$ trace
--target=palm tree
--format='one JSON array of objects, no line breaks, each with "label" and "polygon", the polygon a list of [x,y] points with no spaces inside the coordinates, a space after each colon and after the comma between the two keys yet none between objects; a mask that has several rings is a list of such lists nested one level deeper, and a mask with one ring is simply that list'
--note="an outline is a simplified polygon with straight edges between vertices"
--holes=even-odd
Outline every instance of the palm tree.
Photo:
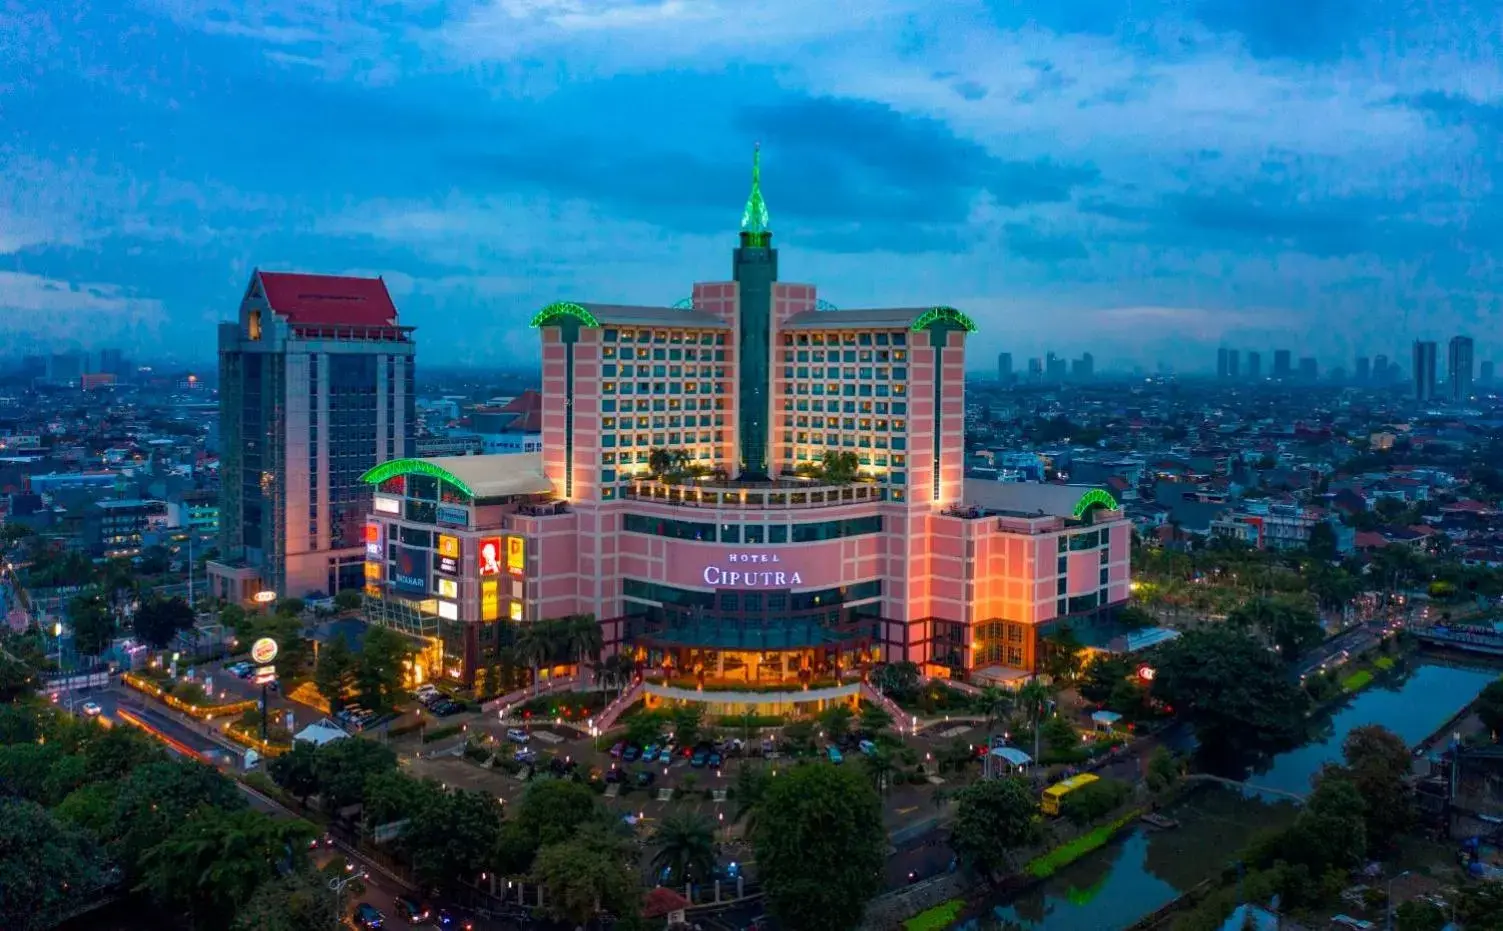
[{"label": "palm tree", "polygon": [[616,689],[618,697],[626,688],[636,670],[636,662],[631,655],[619,652],[606,658],[598,667],[603,680]]},{"label": "palm tree", "polygon": [[976,701],[977,707],[985,716],[985,725],[989,737],[995,723],[1008,715],[1012,709],[1014,703],[1013,696],[1008,692],[995,686],[988,686],[983,688]]},{"label": "palm tree", "polygon": [[1034,760],[1038,761],[1041,725],[1044,708],[1050,697],[1049,689],[1035,676],[1020,688],[1017,695],[1017,705],[1030,718],[1034,739]]},{"label": "palm tree", "polygon": [[518,660],[531,668],[534,695],[538,693],[540,665],[551,655],[550,633],[547,629],[548,622],[536,622],[522,626],[518,632],[515,644],[512,649]]},{"label": "palm tree", "polygon": [[681,448],[671,451],[671,471],[683,472],[688,471],[692,463],[692,458],[687,450]]},{"label": "palm tree", "polygon": [[896,770],[888,751],[884,749],[880,749],[863,758],[863,763],[869,776],[878,792],[884,794],[889,787],[891,774]]},{"label": "palm tree", "polygon": [[656,871],[667,870],[669,881],[679,884],[708,880],[715,866],[714,827],[705,817],[693,812],[676,812],[667,816],[660,824],[655,836],[658,849],[651,862]]},{"label": "palm tree", "polygon": [[670,451],[664,448],[653,447],[648,453],[648,469],[654,478],[661,478],[663,474],[669,472],[673,467],[674,460],[673,455]]},{"label": "palm tree", "polygon": [[597,661],[603,648],[603,636],[599,625],[592,614],[566,616],[561,623],[561,638],[577,659],[578,672],[582,676],[586,663],[586,656]]}]

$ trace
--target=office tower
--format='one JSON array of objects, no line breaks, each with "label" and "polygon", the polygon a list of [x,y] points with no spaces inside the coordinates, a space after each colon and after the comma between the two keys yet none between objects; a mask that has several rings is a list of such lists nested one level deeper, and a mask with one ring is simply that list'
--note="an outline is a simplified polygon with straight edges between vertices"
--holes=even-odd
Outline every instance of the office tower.
[{"label": "office tower", "polygon": [[1217,349],[1217,367],[1216,372],[1218,380],[1224,380],[1230,377],[1229,360],[1229,350],[1223,347]]},{"label": "office tower", "polygon": [[411,327],[402,326],[383,280],[255,271],[248,285],[235,322],[220,325],[221,561],[209,564],[212,593],[238,604],[265,590],[298,598],[312,592],[330,592],[363,585],[365,517],[371,505],[371,488],[360,478],[377,464],[410,455],[414,444],[414,345]]},{"label": "office tower", "polygon": [[1066,359],[1051,352],[1047,354],[1045,375],[1048,381],[1052,383],[1059,383],[1065,380],[1067,373],[1068,363]]},{"label": "office tower", "polygon": [[115,348],[107,348],[99,351],[99,363],[96,371],[106,374],[119,375],[124,374],[124,360],[122,350]]},{"label": "office tower", "polygon": [[1312,383],[1318,380],[1318,367],[1317,360],[1313,357],[1300,357],[1298,365],[1298,376],[1301,381],[1308,383]]},{"label": "office tower", "polygon": [[1448,350],[1448,375],[1450,390],[1450,396],[1453,402],[1460,402],[1469,399],[1472,393],[1473,381],[1474,344],[1472,338],[1458,335],[1450,340]]},{"label": "office tower", "polygon": [[[862,656],[940,666],[957,675],[986,666],[1036,669],[1041,638],[1065,617],[1090,617],[1127,599],[1130,524],[1105,490],[1080,486],[984,481],[967,486],[963,477],[964,353],[975,324],[956,308],[834,309],[818,299],[816,287],[761,276],[753,292],[742,266],[778,267],[757,168],[727,280],[696,283],[688,307],[627,307],[614,303],[550,303],[532,318],[542,346],[542,453],[394,461],[367,476],[377,487],[369,527],[371,588],[394,619],[432,613],[458,676],[490,664],[473,652],[500,645],[483,631],[498,616],[523,624],[573,614],[598,618],[606,654],[643,652],[644,666],[697,675],[711,687],[683,692],[707,714],[729,713],[723,686],[755,687],[764,703],[808,703],[808,670],[854,669]],[[824,468],[829,453],[850,454],[863,481]],[[728,402],[738,397],[756,398],[758,428],[747,429],[747,406]],[[661,677],[651,676],[643,688],[657,695]],[[684,454],[666,468],[661,450]],[[1036,559],[1001,559],[1014,552],[1035,553]]]},{"label": "office tower", "polygon": [[1253,381],[1257,381],[1261,379],[1262,373],[1261,368],[1261,353],[1257,351],[1249,351],[1247,355],[1247,370],[1248,378]]},{"label": "office tower", "polygon": [[1043,371],[1043,363],[1041,359],[1037,357],[1033,357],[1029,359],[1028,368],[1028,373],[1030,382],[1037,382],[1042,379]]},{"label": "office tower", "polygon": [[84,375],[89,373],[90,366],[87,352],[72,351],[63,353],[55,353],[48,356],[45,377],[47,382],[57,385],[78,385]]},{"label": "office tower", "polygon": [[1289,350],[1280,349],[1274,351],[1274,360],[1273,377],[1277,379],[1288,379],[1291,375],[1291,354]]},{"label": "office tower", "polygon": [[1429,402],[1435,399],[1437,344],[1433,341],[1416,341],[1413,345],[1413,374],[1414,400],[1422,403]]},{"label": "office tower", "polygon": [[1001,352],[998,357],[998,380],[1005,384],[1011,382],[1013,373],[1012,370],[1012,354],[1008,352]]},{"label": "office tower", "polygon": [[1079,381],[1084,381],[1092,379],[1094,374],[1094,359],[1091,353],[1085,352],[1080,359],[1072,360],[1071,369],[1072,378]]},{"label": "office tower", "polygon": [[1386,354],[1377,354],[1374,358],[1372,369],[1372,379],[1376,384],[1383,385],[1391,383],[1396,376],[1391,368],[1389,360]]},{"label": "office tower", "polygon": [[1358,356],[1356,359],[1355,370],[1355,378],[1358,383],[1366,384],[1372,380],[1371,360],[1366,356]]},{"label": "office tower", "polygon": [[1492,385],[1494,378],[1494,364],[1491,360],[1480,362],[1479,377],[1479,384],[1488,386]]}]

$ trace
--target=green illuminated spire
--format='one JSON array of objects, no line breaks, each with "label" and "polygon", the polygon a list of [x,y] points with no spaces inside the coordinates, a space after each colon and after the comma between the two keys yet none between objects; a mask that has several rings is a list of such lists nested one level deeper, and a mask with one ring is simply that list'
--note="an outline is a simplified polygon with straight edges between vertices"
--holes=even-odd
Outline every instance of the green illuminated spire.
[{"label": "green illuminated spire", "polygon": [[770,238],[770,217],[760,189],[760,143],[757,143],[754,153],[751,190],[741,219],[741,231],[743,239],[754,245],[766,246]]}]

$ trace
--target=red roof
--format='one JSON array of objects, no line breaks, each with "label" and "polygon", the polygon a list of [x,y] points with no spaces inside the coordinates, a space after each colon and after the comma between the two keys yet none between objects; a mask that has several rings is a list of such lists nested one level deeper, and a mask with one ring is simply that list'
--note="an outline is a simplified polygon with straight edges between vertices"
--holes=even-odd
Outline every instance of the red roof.
[{"label": "red roof", "polygon": [[1382,534],[1371,531],[1360,531],[1355,534],[1354,545],[1356,549],[1369,549],[1386,547],[1389,542]]},{"label": "red roof", "polygon": [[686,898],[673,890],[659,886],[651,890],[644,898],[642,908],[642,916],[648,918],[657,918],[665,916],[672,912],[683,910],[690,904]]},{"label": "red roof", "polygon": [[257,272],[268,303],[274,312],[298,325],[391,327],[397,325],[397,311],[382,279],[293,273]]}]

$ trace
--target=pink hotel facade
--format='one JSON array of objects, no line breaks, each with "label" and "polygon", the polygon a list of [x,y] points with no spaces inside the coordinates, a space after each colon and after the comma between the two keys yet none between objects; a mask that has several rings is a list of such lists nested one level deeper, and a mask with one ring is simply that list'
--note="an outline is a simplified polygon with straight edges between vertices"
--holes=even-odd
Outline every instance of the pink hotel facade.
[{"label": "pink hotel facade", "polygon": [[[626,649],[678,679],[804,688],[872,662],[912,661],[934,675],[959,678],[1036,668],[1042,636],[1063,622],[1099,618],[1127,601],[1130,526],[1109,494],[1091,487],[966,482],[963,471],[965,341],[976,326],[962,312],[946,307],[838,311],[818,299],[813,285],[781,282],[755,170],[730,281],[694,284],[692,298],[669,308],[555,302],[533,317],[542,341],[542,454],[388,463],[375,478],[390,482],[405,470],[439,474],[462,463],[474,489],[491,459],[500,474],[485,477],[515,494],[475,502],[465,526],[446,531],[461,538],[460,576],[480,572],[482,542],[499,536],[519,558],[506,587],[516,598],[484,606],[483,576],[445,587],[466,594],[462,603],[443,612],[469,625],[510,617],[522,623],[584,613],[599,619],[608,653]],[[465,637],[463,673],[485,665],[484,633]],[[385,568],[367,566],[373,594],[389,587]],[[402,533],[389,503],[385,521],[376,534]],[[833,466],[856,474],[823,475],[828,454],[845,454]]]}]

